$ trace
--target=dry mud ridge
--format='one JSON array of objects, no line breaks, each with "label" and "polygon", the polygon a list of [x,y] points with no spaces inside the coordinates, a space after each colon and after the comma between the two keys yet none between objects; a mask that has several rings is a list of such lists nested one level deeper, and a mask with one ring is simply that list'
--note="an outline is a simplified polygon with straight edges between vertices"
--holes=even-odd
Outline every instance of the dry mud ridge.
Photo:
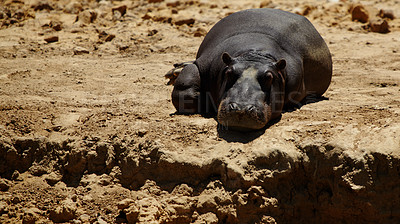
[{"label": "dry mud ridge", "polygon": [[[99,1],[4,0],[0,4],[0,223],[48,223],[57,222],[80,223],[400,223],[400,18],[400,2],[391,0],[365,1],[282,1],[241,1],[171,0]],[[175,111],[170,101],[171,88],[163,76],[177,62],[193,60],[204,35],[217,21],[235,11],[260,7],[279,8],[304,15],[314,24],[326,41],[333,55],[334,67],[333,81],[325,96],[326,100],[307,104],[296,110],[284,113],[279,121],[260,131],[249,133],[232,132],[219,127],[213,117],[173,115]]]}]

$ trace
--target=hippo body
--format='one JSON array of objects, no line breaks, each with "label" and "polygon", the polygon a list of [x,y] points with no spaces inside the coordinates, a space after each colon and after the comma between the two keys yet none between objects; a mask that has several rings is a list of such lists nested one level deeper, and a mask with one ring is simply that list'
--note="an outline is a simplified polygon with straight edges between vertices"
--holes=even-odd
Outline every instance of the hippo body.
[{"label": "hippo body", "polygon": [[311,23],[303,16],[275,9],[250,9],[231,14],[217,23],[208,33],[200,46],[193,64],[186,65],[177,77],[172,94],[172,101],[178,113],[208,113],[217,112],[218,122],[226,127],[238,130],[256,130],[262,128],[272,119],[279,117],[283,107],[297,104],[308,95],[321,96],[327,89],[331,81],[332,71],[332,61],[330,52],[325,42]]}]

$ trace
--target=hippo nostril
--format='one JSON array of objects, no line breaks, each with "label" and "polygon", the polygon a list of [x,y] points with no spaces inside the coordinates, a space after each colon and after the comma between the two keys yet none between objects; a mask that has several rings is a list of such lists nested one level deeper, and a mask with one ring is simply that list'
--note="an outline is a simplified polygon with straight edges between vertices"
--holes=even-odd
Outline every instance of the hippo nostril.
[{"label": "hippo nostril", "polygon": [[251,105],[247,106],[246,106],[245,110],[249,112],[256,112],[256,110],[257,110],[255,106]]},{"label": "hippo nostril", "polygon": [[234,111],[239,110],[239,106],[235,103],[230,103],[228,106],[229,110]]}]

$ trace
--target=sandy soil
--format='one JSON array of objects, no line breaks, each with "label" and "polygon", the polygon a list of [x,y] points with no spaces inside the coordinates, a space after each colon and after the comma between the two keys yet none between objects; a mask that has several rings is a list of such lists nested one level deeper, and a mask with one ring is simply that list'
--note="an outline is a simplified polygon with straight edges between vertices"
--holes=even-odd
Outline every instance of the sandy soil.
[{"label": "sandy soil", "polygon": [[[0,223],[45,223],[60,222],[83,223],[221,223],[364,222],[394,223],[400,219],[400,15],[399,1],[325,1],[319,0],[297,1],[209,1],[203,0],[183,1],[145,0],[131,1],[7,0],[0,2]],[[175,115],[170,96],[173,86],[167,86],[163,75],[177,62],[194,60],[197,49],[208,30],[220,19],[236,11],[261,7],[277,8],[306,15],[325,39],[333,55],[334,67],[333,81],[325,94],[326,100],[305,105],[294,111],[284,113],[281,119],[266,129],[250,133],[233,132],[220,128],[213,117]],[[358,2],[369,15],[366,24],[352,19],[351,10]],[[381,9],[393,9],[395,19],[377,17]],[[387,20],[390,33],[378,25]]]}]

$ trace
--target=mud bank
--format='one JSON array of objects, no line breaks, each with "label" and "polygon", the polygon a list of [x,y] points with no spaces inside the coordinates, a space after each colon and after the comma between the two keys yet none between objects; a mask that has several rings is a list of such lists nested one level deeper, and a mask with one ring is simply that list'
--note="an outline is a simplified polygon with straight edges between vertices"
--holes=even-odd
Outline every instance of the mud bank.
[{"label": "mud bank", "polygon": [[[279,223],[302,222],[324,222],[328,223],[347,222],[378,222],[383,223],[394,222],[400,219],[400,178],[400,159],[398,153],[385,153],[373,151],[348,149],[332,144],[305,144],[283,148],[279,145],[261,147],[248,151],[245,145],[241,146],[210,151],[201,155],[193,150],[183,154],[166,149],[161,142],[146,140],[136,143],[120,141],[103,141],[99,139],[88,141],[67,140],[60,142],[52,142],[45,138],[19,138],[15,140],[3,140],[0,149],[0,171],[3,184],[13,191],[18,188],[20,175],[24,175],[41,180],[43,184],[37,192],[51,190],[62,183],[66,184],[65,188],[71,190],[78,187],[91,190],[92,185],[105,186],[114,185],[131,190],[131,196],[119,201],[111,201],[119,210],[119,215],[114,218],[131,222],[189,223],[209,219],[216,223],[224,222],[235,223],[271,223],[275,221]],[[74,203],[77,207],[86,200],[77,198]],[[16,198],[3,196],[3,201],[12,202]],[[23,199],[22,204],[29,203]],[[246,155],[240,154],[247,150]],[[73,216],[68,221],[78,217]]]}]

